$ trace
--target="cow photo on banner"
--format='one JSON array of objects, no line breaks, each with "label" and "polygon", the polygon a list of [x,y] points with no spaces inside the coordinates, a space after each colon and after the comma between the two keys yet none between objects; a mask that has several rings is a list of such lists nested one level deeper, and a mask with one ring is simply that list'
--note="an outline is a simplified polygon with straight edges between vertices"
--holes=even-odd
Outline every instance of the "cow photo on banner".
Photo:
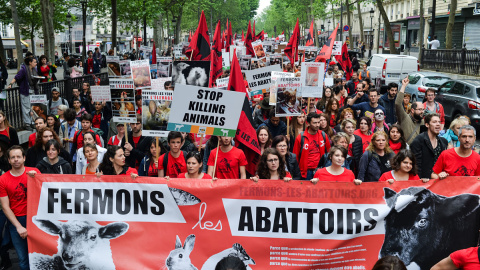
[{"label": "cow photo on banner", "polygon": [[157,57],[157,78],[167,77],[171,77],[172,75],[172,62],[173,62],[171,57]]},{"label": "cow photo on banner", "polygon": [[121,77],[121,75],[120,60],[118,56],[106,56],[107,70],[108,76],[111,77]]},{"label": "cow photo on banner", "polygon": [[123,123],[136,123],[135,100],[134,81],[130,79],[115,79],[111,78],[109,81],[111,94],[112,108],[112,114],[114,122]]},{"label": "cow photo on banner", "polygon": [[208,87],[208,83],[210,70],[210,61],[174,61],[172,71],[172,84],[174,85],[178,84],[187,85],[191,85],[204,87]]},{"label": "cow photo on banner", "polygon": [[165,137],[168,135],[167,126],[169,119],[173,97],[173,91],[166,91],[146,90],[142,90],[142,122],[143,124],[142,135],[147,136],[161,137]]},{"label": "cow photo on banner", "polygon": [[151,86],[151,82],[150,67],[149,60],[139,60],[137,61],[131,61],[131,67],[133,78],[133,79],[136,89],[150,88]]},{"label": "cow photo on banner", "polygon": [[257,183],[245,179],[209,180],[173,179],[141,177],[134,180],[124,176],[70,176],[37,174],[34,178],[28,178],[28,190],[27,221],[30,270],[49,269],[195,269],[212,270],[224,257],[237,257],[250,269],[290,269],[299,270],[322,269],[371,269],[380,256],[395,255],[410,269],[428,269],[454,251],[477,246],[480,223],[480,184],[475,177],[449,177],[443,180],[417,181],[376,182],[357,185],[353,183],[335,183],[333,178],[316,185],[306,181],[292,181],[288,183],[272,180],[261,180]]},{"label": "cow photo on banner", "polygon": [[276,82],[277,94],[276,93],[275,115],[278,116],[297,116],[301,115],[302,102],[301,83],[301,78],[295,77],[293,78],[279,77]]}]

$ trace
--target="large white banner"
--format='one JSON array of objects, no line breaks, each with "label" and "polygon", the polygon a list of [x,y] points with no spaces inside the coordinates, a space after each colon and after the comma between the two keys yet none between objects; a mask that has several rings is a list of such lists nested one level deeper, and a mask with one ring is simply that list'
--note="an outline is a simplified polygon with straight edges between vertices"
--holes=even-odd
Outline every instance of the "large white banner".
[{"label": "large white banner", "polygon": [[306,97],[321,98],[323,93],[323,84],[324,78],[325,62],[302,62],[301,74],[302,90],[302,97]]},{"label": "large white banner", "polygon": [[271,73],[274,71],[282,71],[280,65],[273,65],[258,69],[245,71],[246,78],[250,89],[251,89],[250,95],[252,96],[262,94],[264,90],[269,89],[271,82]]}]

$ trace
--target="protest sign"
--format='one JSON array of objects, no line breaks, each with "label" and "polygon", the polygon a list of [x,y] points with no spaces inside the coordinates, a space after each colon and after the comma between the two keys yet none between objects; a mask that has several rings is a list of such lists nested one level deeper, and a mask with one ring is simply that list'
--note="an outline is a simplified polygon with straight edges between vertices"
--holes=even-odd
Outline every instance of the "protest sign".
[{"label": "protest sign", "polygon": [[133,79],[136,89],[148,88],[151,87],[150,66],[149,61],[147,60],[139,60],[137,61],[131,61],[131,67],[133,78]]},{"label": "protest sign", "polygon": [[334,78],[325,78],[325,82],[324,83],[326,87],[330,87],[334,85]]},{"label": "protest sign", "polygon": [[250,55],[241,55],[239,58],[239,63],[241,70],[250,70],[251,68],[251,60],[252,56]]},{"label": "protest sign", "polygon": [[121,72],[121,76],[124,78],[130,78],[132,77],[130,63],[132,61],[128,60],[123,60],[119,62]]},{"label": "protest sign", "polygon": [[230,63],[229,52],[222,52],[222,67],[230,67]]},{"label": "protest sign", "polygon": [[266,57],[265,51],[264,50],[263,45],[261,40],[256,40],[258,41],[252,42],[252,45],[257,59],[262,59]]},{"label": "protest sign", "polygon": [[227,77],[225,78],[217,79],[216,82],[217,89],[221,89],[226,90],[228,86],[229,81],[229,77]]},{"label": "protest sign", "polygon": [[287,77],[291,78],[295,77],[295,74],[290,72],[272,71],[271,76],[270,93],[269,105],[275,105],[276,103],[276,91],[277,91],[276,87],[276,82],[278,78],[283,77],[287,78]]},{"label": "protest sign", "polygon": [[[90,259],[71,258],[82,263],[81,269],[158,269],[168,261],[173,265],[172,254],[177,238],[191,247],[186,258],[197,269],[211,270],[223,257],[236,256],[252,269],[290,269],[299,270],[322,269],[371,269],[379,257],[395,253],[411,269],[428,269],[457,250],[476,246],[478,241],[480,184],[475,177],[449,177],[443,180],[430,180],[427,184],[420,181],[397,181],[392,185],[386,182],[367,183],[357,186],[352,183],[335,183],[333,178],[315,185],[305,181],[261,180],[257,183],[244,179],[236,179],[212,181],[205,179],[168,179],[141,177],[134,180],[129,176],[97,176],[38,174],[28,180],[27,224],[30,270],[42,270],[39,260],[58,259],[58,263],[63,265],[62,253],[75,245],[75,255]],[[74,237],[80,228],[87,226],[98,234],[96,238]],[[84,249],[84,241],[88,241],[88,250]],[[107,231],[109,237],[100,237]],[[442,241],[432,241],[441,237]],[[180,247],[174,254],[184,249]]]},{"label": "protest sign", "polygon": [[290,78],[281,77],[276,80],[277,95],[275,109],[275,116],[297,116],[301,115],[302,102],[301,85],[301,78],[296,77]]},{"label": "protest sign", "polygon": [[342,41],[335,41],[333,47],[332,51],[332,55],[341,55],[342,45]]},{"label": "protest sign", "polygon": [[160,91],[166,90],[164,86],[167,81],[171,81],[172,80],[171,77],[163,77],[165,78],[161,78],[153,79],[152,81],[152,85],[151,90]]},{"label": "protest sign", "polygon": [[130,79],[113,79],[113,78],[109,80],[111,94],[112,110],[112,114],[114,122],[125,123],[135,123],[137,122],[135,110],[135,100],[134,81]]},{"label": "protest sign", "polygon": [[173,97],[173,91],[164,91],[146,90],[142,90],[142,120],[143,126],[142,135],[147,136],[161,137],[165,137],[168,135],[167,126],[169,119],[171,109],[171,105]]},{"label": "protest sign", "polygon": [[107,69],[109,78],[110,77],[120,77],[121,75],[120,61],[118,56],[106,56]]},{"label": "protest sign", "polygon": [[94,102],[110,102],[111,100],[111,95],[110,86],[106,85],[108,86],[92,86],[90,87],[91,91],[92,99]]},{"label": "protest sign", "polygon": [[187,85],[192,85],[204,87],[208,86],[209,75],[210,71],[210,61],[174,61],[172,71],[172,83],[175,87],[177,83],[178,84]]},{"label": "protest sign", "polygon": [[251,89],[250,96],[259,95],[257,94],[262,94],[265,90],[270,88],[271,78],[271,71],[282,71],[280,65],[272,65],[270,66],[253,70],[245,71],[246,79],[248,83],[249,88]]},{"label": "protest sign", "polygon": [[157,60],[157,78],[166,77],[171,77],[172,75],[172,63],[173,61],[171,57],[158,57]]},{"label": "protest sign", "polygon": [[174,92],[174,100],[167,129],[168,130],[209,135],[234,137],[235,135],[243,103],[238,101],[245,99],[245,93],[193,86],[177,85]]},{"label": "protest sign", "polygon": [[323,84],[324,78],[325,62],[302,62],[301,69],[302,94],[302,97],[306,97],[321,98],[323,93]]},{"label": "protest sign", "polygon": [[157,78],[157,64],[151,64],[150,67],[150,76],[152,80]]},{"label": "protest sign", "polygon": [[152,52],[153,48],[145,46],[141,45],[143,46],[140,46],[139,50],[139,54],[144,57],[141,59],[149,60]]},{"label": "protest sign", "polygon": [[43,95],[29,95],[30,103],[34,104],[37,103],[47,104],[48,102],[47,97],[44,93]]},{"label": "protest sign", "polygon": [[229,58],[231,62],[233,58],[233,54],[236,53],[237,57],[239,60],[241,55],[246,55],[246,47],[242,45],[243,46],[237,46],[231,45],[230,48],[230,56]]}]

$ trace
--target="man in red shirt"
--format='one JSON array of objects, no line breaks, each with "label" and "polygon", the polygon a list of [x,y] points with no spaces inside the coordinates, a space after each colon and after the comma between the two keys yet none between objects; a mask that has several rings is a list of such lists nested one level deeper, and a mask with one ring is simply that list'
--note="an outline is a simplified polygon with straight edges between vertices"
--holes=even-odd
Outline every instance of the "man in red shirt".
[{"label": "man in red shirt", "polygon": [[42,129],[46,127],[46,123],[45,119],[41,117],[37,117],[34,122],[36,131],[37,132],[33,133],[29,136],[28,145],[29,148],[33,146],[35,143],[37,136],[38,132]]},{"label": "man in red shirt", "polygon": [[[186,159],[185,153],[180,150],[183,144],[184,139],[181,133],[175,131],[171,131],[168,135],[167,141],[170,148],[170,151],[160,156],[158,163],[159,167],[159,177],[167,176],[171,178],[177,178],[179,174],[187,172]],[[168,162],[165,162],[165,158],[167,158]]]},{"label": "man in red shirt", "polygon": [[475,270],[480,269],[479,257],[480,257],[478,247],[472,247],[465,249],[459,250],[452,253],[446,258],[445,258],[432,267],[431,270],[454,270],[458,269],[467,270]]},{"label": "man in red shirt", "polygon": [[327,135],[323,131],[319,132],[320,122],[320,115],[315,113],[309,113],[307,116],[307,121],[308,127],[306,132],[299,134],[295,140],[293,152],[296,156],[298,161],[302,177],[307,180],[311,180],[314,175],[314,170],[318,167],[321,157],[329,151],[330,147],[330,143]]},{"label": "man in red shirt", "polygon": [[443,151],[435,164],[431,176],[432,179],[444,179],[449,176],[480,176],[480,155],[471,149],[476,140],[476,133],[475,128],[469,125],[465,125],[460,128],[458,132],[458,137],[460,144],[460,146]]},{"label": "man in red shirt", "polygon": [[216,160],[215,177],[219,179],[246,179],[246,170],[245,168],[248,162],[243,151],[231,145],[232,139],[231,137],[218,137],[219,140],[218,157],[217,159],[215,158],[217,154],[217,148],[211,150],[209,158],[207,163],[208,167],[208,174],[213,176],[215,163]]},{"label": "man in red shirt", "polygon": [[24,166],[26,156],[22,146],[12,146],[6,153],[9,162],[12,167],[13,168],[0,177],[0,200],[4,213],[8,219],[8,228],[10,232],[11,238],[19,259],[19,265],[21,269],[29,269],[28,251],[27,242],[27,231],[26,226],[27,216],[27,174],[33,177],[37,173],[41,173],[35,168],[30,168]]},{"label": "man in red shirt", "polygon": [[[89,131],[94,133],[95,132],[91,129],[92,125],[93,117],[91,114],[84,114],[81,118],[81,125],[82,129],[75,132],[71,150],[70,153],[73,155],[76,151],[82,147],[83,147],[83,135],[87,132]],[[96,136],[96,142],[97,140],[99,146],[103,146],[99,135],[97,133]]]},{"label": "man in red shirt", "polygon": [[436,90],[432,88],[428,88],[425,93],[426,101],[423,105],[424,109],[424,114],[426,115],[430,113],[436,113],[440,115],[441,127],[442,131],[443,130],[445,123],[445,115],[443,105],[438,102],[435,102]]}]

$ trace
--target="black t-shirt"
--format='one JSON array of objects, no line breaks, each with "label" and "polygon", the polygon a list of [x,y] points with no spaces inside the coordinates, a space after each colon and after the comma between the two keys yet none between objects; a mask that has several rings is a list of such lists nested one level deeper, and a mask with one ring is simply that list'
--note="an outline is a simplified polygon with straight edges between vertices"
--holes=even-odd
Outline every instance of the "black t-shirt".
[{"label": "black t-shirt", "polygon": [[391,166],[390,161],[389,159],[390,155],[385,154],[382,156],[379,155],[380,164],[380,167],[382,174],[391,170]]}]

